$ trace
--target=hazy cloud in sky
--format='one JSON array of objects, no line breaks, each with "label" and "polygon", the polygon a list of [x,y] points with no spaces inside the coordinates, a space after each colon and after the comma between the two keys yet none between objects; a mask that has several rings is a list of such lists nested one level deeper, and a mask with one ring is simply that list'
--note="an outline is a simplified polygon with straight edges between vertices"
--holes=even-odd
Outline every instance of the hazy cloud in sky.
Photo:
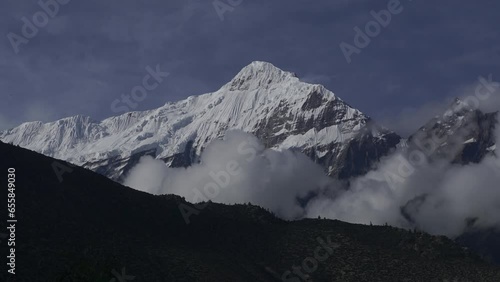
[{"label": "hazy cloud in sky", "polygon": [[389,128],[395,131],[404,137],[407,137],[415,132],[418,128],[422,126],[435,116],[442,116],[445,111],[454,103],[454,99],[458,98],[462,100],[470,106],[486,113],[500,111],[500,74],[496,75],[492,74],[486,74],[482,75],[478,75],[476,79],[473,83],[457,85],[453,91],[451,97],[439,100],[440,98],[418,106],[408,106],[394,113],[380,118],[379,122]]}]

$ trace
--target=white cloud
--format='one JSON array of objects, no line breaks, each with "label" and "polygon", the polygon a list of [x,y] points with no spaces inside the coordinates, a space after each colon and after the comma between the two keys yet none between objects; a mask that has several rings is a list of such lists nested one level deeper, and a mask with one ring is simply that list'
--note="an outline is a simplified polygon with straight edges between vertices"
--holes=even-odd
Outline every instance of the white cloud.
[{"label": "white cloud", "polygon": [[285,218],[298,218],[304,216],[305,212],[296,199],[305,198],[308,194],[325,190],[327,186],[332,184],[332,180],[325,176],[323,170],[303,154],[286,151],[278,151],[267,149],[253,136],[242,132],[233,131],[228,132],[224,140],[215,140],[206,148],[201,157],[201,163],[187,168],[167,168],[161,161],[148,158],[142,159],[139,165],[133,168],[125,181],[125,185],[154,194],[176,194],[184,197],[191,202],[197,202],[209,200],[230,204],[250,202],[271,209],[277,214]]},{"label": "white cloud", "polygon": [[[324,175],[323,169],[304,155],[287,151],[278,151],[267,149],[254,137],[244,132],[228,132],[224,140],[213,141],[202,154],[200,163],[188,168],[167,168],[161,161],[150,158],[143,158],[138,166],[134,167],[124,183],[134,188],[155,194],[177,194],[194,203],[208,200],[229,204],[250,202],[270,209],[280,216],[289,219],[320,216],[358,223],[388,224],[405,228],[417,227],[430,233],[456,236],[463,232],[468,222],[475,222],[475,227],[500,227],[500,188],[500,159],[489,155],[481,164],[451,165],[449,160],[437,160],[410,167],[403,157],[403,153],[397,152],[383,159],[377,168],[366,175],[351,180],[349,188]],[[228,169],[230,163],[236,165]],[[497,137],[500,143],[500,131]]]},{"label": "white cloud", "polygon": [[[319,215],[351,222],[382,224],[387,223],[397,226],[406,228],[415,226],[430,233],[454,236],[461,234],[465,229],[468,222],[475,221],[474,226],[479,228],[490,227],[500,227],[500,219],[498,215],[500,211],[500,190],[498,184],[500,180],[500,159],[492,155],[487,156],[480,164],[459,165],[455,164],[451,165],[449,160],[441,160],[423,164],[419,166],[412,166],[414,172],[407,175],[398,171],[408,172],[402,160],[395,154],[384,159],[376,170],[370,172],[366,175],[353,180],[348,190],[338,197],[321,196],[308,203],[308,216],[313,217]],[[500,130],[497,130],[497,145],[500,140]],[[395,173],[401,178],[388,178]],[[496,155],[500,154],[497,146]]]}]

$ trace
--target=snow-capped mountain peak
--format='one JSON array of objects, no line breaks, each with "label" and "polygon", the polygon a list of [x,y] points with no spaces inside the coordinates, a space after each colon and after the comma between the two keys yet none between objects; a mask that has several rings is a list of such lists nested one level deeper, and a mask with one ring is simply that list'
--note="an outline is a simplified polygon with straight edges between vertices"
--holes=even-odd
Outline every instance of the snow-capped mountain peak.
[{"label": "snow-capped mountain peak", "polygon": [[460,98],[456,97],[448,108],[444,114],[444,119],[446,119],[452,116],[459,116],[464,115],[470,112],[474,111],[474,108],[469,104],[461,99]]},{"label": "snow-capped mountain peak", "polygon": [[127,113],[97,122],[87,117],[77,116],[49,123],[28,123],[0,133],[0,139],[58,158],[82,165],[116,179],[123,175],[141,156],[147,154],[163,160],[171,166],[186,166],[195,161],[209,142],[217,138],[221,138],[228,129],[236,129],[255,134],[267,147],[297,150],[305,153],[322,165],[328,174],[347,177],[365,172],[371,164],[399,142],[399,136],[376,125],[370,125],[370,130],[365,130],[370,119],[360,111],[350,106],[321,85],[302,82],[293,73],[284,71],[267,62],[253,62],[241,70],[235,77],[217,91],[197,96],[192,96],[180,101],[168,103],[154,110]]},{"label": "snow-capped mountain peak", "polygon": [[227,84],[223,87],[232,91],[239,90],[244,91],[249,90],[253,90],[281,83],[287,80],[294,82],[298,82],[297,76],[293,73],[284,71],[267,62],[259,61],[254,61],[244,68]]},{"label": "snow-capped mountain peak", "polygon": [[[416,148],[427,152],[431,158],[445,158],[461,163],[480,162],[495,144],[495,138],[494,129],[497,123],[498,113],[485,113],[463,100],[456,97],[444,113],[433,118],[412,135],[409,138],[409,147]],[[427,144],[425,147],[421,144]]]}]

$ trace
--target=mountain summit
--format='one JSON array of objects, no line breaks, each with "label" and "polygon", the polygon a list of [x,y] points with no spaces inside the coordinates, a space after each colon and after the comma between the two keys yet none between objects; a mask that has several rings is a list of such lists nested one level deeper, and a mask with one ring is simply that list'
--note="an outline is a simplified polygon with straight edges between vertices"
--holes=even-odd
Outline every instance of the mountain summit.
[{"label": "mountain summit", "polygon": [[255,61],[245,67],[228,83],[230,90],[244,90],[255,89],[268,86],[273,84],[277,84],[281,83],[286,80],[294,81],[298,80],[297,76],[293,73],[284,71],[276,67],[272,64],[267,62],[259,61]]},{"label": "mountain summit", "polygon": [[223,137],[227,130],[239,130],[254,134],[269,148],[288,149],[303,152],[325,168],[327,174],[341,178],[347,178],[367,172],[374,163],[401,140],[398,135],[373,123],[369,117],[346,103],[321,85],[302,82],[293,73],[284,71],[267,62],[253,62],[241,70],[232,80],[215,92],[192,97],[176,102],[167,104],[157,109],[140,112],[132,112],[96,122],[89,118],[75,117],[48,123],[32,122],[0,133],[0,139],[57,158],[81,165],[118,181],[144,154],[163,160],[170,166],[189,166],[192,162],[197,162],[202,151],[212,140]]},{"label": "mountain summit", "polygon": [[412,147],[422,150],[432,159],[439,158],[444,158],[456,163],[466,164],[471,163],[478,163],[488,154],[492,152],[495,145],[495,127],[498,121],[498,113],[484,113],[480,110],[475,108],[459,98],[455,98],[453,102],[445,112],[440,116],[435,117],[428,122],[412,135],[409,138]]}]

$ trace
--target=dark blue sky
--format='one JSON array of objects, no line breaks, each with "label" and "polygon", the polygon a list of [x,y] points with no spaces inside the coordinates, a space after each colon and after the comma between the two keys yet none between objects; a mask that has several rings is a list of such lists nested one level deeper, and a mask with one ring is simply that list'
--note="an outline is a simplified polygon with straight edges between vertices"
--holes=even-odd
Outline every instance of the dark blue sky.
[{"label": "dark blue sky", "polygon": [[[402,12],[393,16],[389,25],[380,32],[360,54],[354,54],[349,65],[339,47],[340,42],[353,43],[355,26],[363,28],[373,18],[369,11],[387,9],[388,0],[289,1],[263,0],[243,0],[220,20],[212,1],[192,0],[105,0],[72,0],[60,7],[55,16],[32,38],[18,46],[19,52],[15,53],[7,35],[11,32],[22,36],[23,16],[31,20],[34,14],[42,10],[37,1],[2,0],[0,4],[0,31],[3,36],[0,46],[0,92],[3,98],[0,104],[0,130],[27,121],[38,120],[47,121],[78,114],[88,115],[97,120],[114,115],[110,106],[113,101],[139,84],[147,73],[145,67],[159,65],[171,74],[135,109],[144,110],[161,106],[166,102],[216,90],[235,75],[242,67],[255,60],[268,61],[285,70],[293,71],[304,80],[323,84],[350,104],[378,120],[399,119],[403,113],[456,96],[480,76],[491,74],[500,82],[500,40],[498,29],[500,25],[500,3],[494,0],[472,1],[437,1],[401,0]],[[238,1],[219,0],[224,3]]]}]

